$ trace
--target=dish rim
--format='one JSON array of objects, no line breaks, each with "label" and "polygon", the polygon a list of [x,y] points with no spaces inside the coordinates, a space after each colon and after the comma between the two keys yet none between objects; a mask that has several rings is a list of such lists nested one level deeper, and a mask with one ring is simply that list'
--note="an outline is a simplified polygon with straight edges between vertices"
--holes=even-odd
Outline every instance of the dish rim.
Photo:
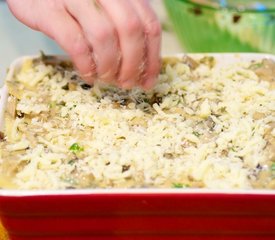
[{"label": "dish rim", "polygon": [[[176,188],[133,188],[129,189],[123,188],[107,188],[105,189],[97,188],[95,189],[76,189],[54,190],[24,190],[4,189],[0,189],[0,197],[46,196],[53,196],[64,195],[68,196],[85,195],[151,195],[160,195],[207,195],[248,195],[271,196],[275,196],[275,190],[253,189],[226,189],[188,188],[174,189]],[[165,55],[162,57],[182,57],[186,55],[193,56],[198,58],[204,56],[211,56],[220,58],[220,59],[229,57],[233,59],[255,60],[260,59],[267,58],[275,60],[275,55],[267,53],[176,53],[178,54]],[[0,131],[2,130],[3,126],[2,122],[8,95],[6,83],[0,89]],[[29,56],[23,56],[14,60],[10,66],[9,71],[5,80],[6,81],[11,79],[17,67],[26,59],[33,59],[39,57],[38,55],[31,55]],[[68,57],[63,55],[50,55],[61,60],[68,60]]]}]

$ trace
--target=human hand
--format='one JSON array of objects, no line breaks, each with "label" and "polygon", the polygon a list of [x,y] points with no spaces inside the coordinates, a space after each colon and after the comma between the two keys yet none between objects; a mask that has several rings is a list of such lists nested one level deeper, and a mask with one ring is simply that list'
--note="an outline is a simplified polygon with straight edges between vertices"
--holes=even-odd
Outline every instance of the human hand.
[{"label": "human hand", "polygon": [[103,81],[117,85],[123,88],[131,88],[135,86],[139,86],[146,89],[150,88],[154,85],[160,66],[160,59],[159,55],[160,49],[161,28],[158,20],[152,9],[150,8],[148,0],[50,0],[8,0],[8,5],[15,16],[22,22],[33,29],[40,31],[44,33],[56,41],[68,54],[85,81],[91,84],[97,78]]}]

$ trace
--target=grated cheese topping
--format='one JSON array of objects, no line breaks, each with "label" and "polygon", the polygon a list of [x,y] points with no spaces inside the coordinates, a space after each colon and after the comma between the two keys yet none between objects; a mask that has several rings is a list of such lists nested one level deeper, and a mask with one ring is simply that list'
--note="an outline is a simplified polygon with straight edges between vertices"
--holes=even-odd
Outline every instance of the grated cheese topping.
[{"label": "grated cheese topping", "polygon": [[2,188],[37,189],[106,188],[118,187],[205,188],[215,189],[234,188],[240,189],[263,188],[275,188],[275,138],[274,134],[275,114],[275,85],[274,62],[266,59],[256,62],[237,62],[229,66],[215,67],[215,58],[207,56],[199,59],[195,59],[185,56],[181,58],[164,58],[158,83],[151,91],[145,92],[139,89],[122,90],[112,86],[97,83],[92,86],[86,85],[67,62],[51,63],[52,58],[27,60],[23,63],[21,68],[7,84],[9,89],[9,96],[5,119],[5,138],[0,141],[0,167],[1,175],[0,184]]}]

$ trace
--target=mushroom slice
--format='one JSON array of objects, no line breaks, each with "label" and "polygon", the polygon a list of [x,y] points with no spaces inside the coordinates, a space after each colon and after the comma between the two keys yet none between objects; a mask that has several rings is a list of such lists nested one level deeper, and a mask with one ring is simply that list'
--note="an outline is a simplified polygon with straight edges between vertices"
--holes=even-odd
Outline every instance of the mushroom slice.
[{"label": "mushroom slice", "polygon": [[8,99],[6,110],[6,111],[9,115],[11,118],[15,119],[16,115],[17,100],[18,99],[13,96],[10,96]]},{"label": "mushroom slice", "polygon": [[186,55],[182,58],[181,62],[187,64],[190,68],[191,70],[195,70],[199,65],[199,63],[197,61],[190,57]]},{"label": "mushroom slice", "polygon": [[165,69],[166,66],[169,65],[172,67],[176,65],[178,63],[183,63],[189,66],[191,68],[189,69],[195,70],[199,65],[199,63],[195,60],[187,55],[185,55],[181,58],[177,57],[164,57],[162,60],[162,69]]},{"label": "mushroom slice", "polygon": [[215,66],[216,62],[214,57],[212,56],[206,56],[202,58],[199,60],[200,63],[205,65],[209,67],[209,68],[213,68]]},{"label": "mushroom slice", "polygon": [[4,141],[4,137],[5,137],[3,132],[0,131],[0,142],[3,141]]},{"label": "mushroom slice", "polygon": [[253,70],[260,79],[271,82],[271,83],[275,81],[275,63],[273,60],[269,59],[263,59],[262,62],[257,64],[258,63],[251,64],[250,69]]},{"label": "mushroom slice", "polygon": [[180,58],[174,57],[165,57],[163,58],[162,59],[162,69],[165,69],[167,65],[169,65],[173,67],[175,65],[180,62]]},{"label": "mushroom slice", "polygon": [[6,83],[8,90],[9,94],[17,98],[17,99],[21,99],[22,98],[23,90],[21,87],[22,85],[19,83],[15,82],[11,82],[7,81]]}]

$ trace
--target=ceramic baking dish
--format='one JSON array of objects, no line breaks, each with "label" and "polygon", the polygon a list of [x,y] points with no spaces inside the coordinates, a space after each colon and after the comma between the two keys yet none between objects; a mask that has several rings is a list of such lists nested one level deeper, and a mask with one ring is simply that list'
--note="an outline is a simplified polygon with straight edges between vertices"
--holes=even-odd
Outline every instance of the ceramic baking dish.
[{"label": "ceramic baking dish", "polygon": [[[89,189],[87,190],[60,190],[52,191],[0,190],[0,217],[12,240],[43,239],[43,240],[82,239],[203,239],[275,239],[275,191],[269,190],[218,190],[196,189]],[[270,58],[275,60],[275,56],[264,54],[210,54],[215,56],[221,65],[241,59],[245,61],[266,58]],[[1,89],[0,112],[0,131],[3,127],[3,117],[7,96],[7,90],[5,86]],[[20,58],[11,65],[7,78],[12,78],[14,72],[21,64],[24,58]]]}]

